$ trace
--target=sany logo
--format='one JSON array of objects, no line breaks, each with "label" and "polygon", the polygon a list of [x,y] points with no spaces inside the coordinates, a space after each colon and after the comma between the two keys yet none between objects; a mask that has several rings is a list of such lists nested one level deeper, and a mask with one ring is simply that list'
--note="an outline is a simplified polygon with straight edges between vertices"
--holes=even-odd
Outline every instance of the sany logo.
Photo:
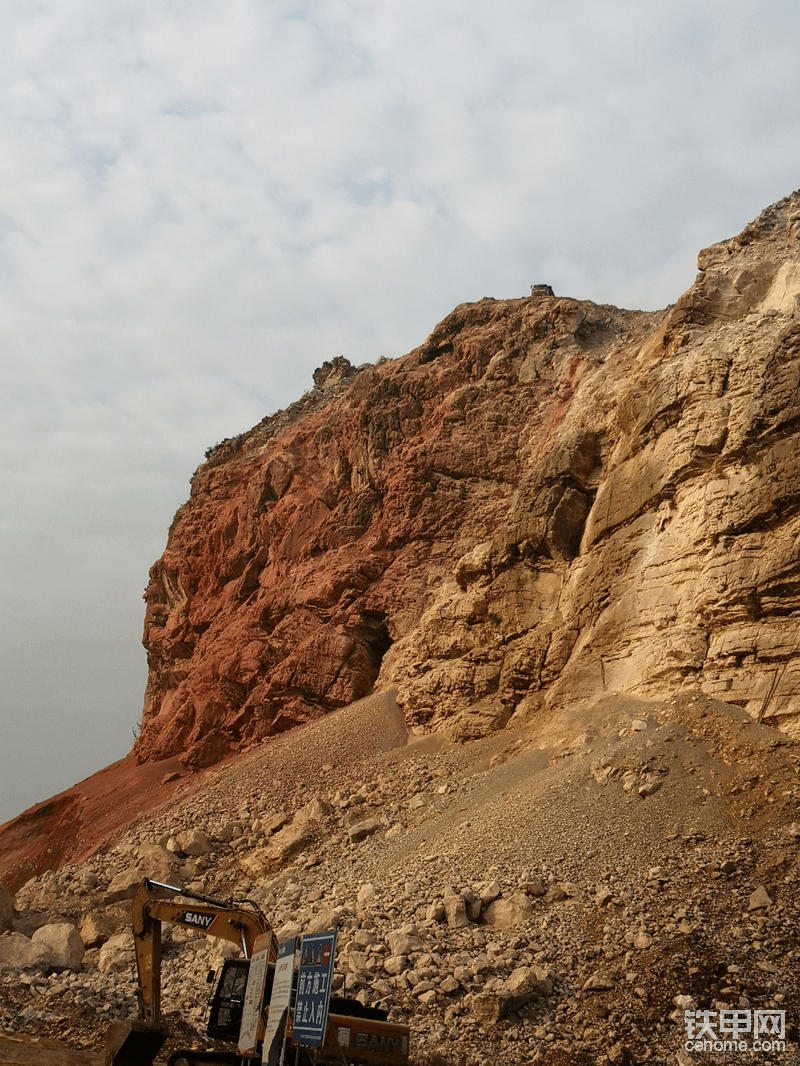
[{"label": "sany logo", "polygon": [[355,1047],[360,1050],[366,1050],[376,1052],[380,1052],[395,1055],[399,1053],[401,1048],[401,1039],[385,1036],[371,1035],[367,1033],[357,1033],[355,1037]]},{"label": "sany logo", "polygon": [[216,919],[216,915],[203,914],[196,912],[186,911],[176,919],[180,923],[196,927],[207,931]]}]

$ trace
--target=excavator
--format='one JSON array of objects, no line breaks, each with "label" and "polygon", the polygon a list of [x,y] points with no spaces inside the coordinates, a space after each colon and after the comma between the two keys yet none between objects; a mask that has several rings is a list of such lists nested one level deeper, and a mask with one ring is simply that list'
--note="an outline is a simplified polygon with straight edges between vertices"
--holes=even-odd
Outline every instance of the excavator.
[{"label": "excavator", "polygon": [[[104,1066],[152,1066],[170,1035],[161,1019],[161,926],[165,922],[229,941],[241,948],[243,958],[225,960],[219,975],[208,973],[214,987],[209,998],[207,1034],[216,1041],[238,1044],[237,1051],[181,1049],[171,1055],[166,1066],[267,1066],[266,1052],[262,1045],[269,1018],[269,1004],[279,947],[266,917],[255,902],[243,899],[222,900],[146,878],[137,888],[132,903],[132,922],[138,978],[139,1018],[113,1023],[107,1031]],[[285,1062],[326,1066],[407,1066],[409,1051],[409,1026],[390,1023],[386,1012],[343,997],[331,996],[324,1039],[320,1048],[310,1048],[292,1041],[292,1008],[287,1012]],[[257,1026],[252,1048],[239,1055],[240,1035],[247,997],[257,996]],[[251,968],[254,952],[267,965],[257,985],[255,965]]]}]

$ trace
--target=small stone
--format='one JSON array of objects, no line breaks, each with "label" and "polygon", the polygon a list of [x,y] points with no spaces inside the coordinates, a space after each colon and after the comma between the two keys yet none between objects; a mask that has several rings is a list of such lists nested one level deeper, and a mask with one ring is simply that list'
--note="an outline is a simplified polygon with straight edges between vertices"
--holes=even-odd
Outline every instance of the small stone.
[{"label": "small stone", "polygon": [[583,991],[596,992],[613,990],[616,985],[616,981],[608,973],[602,972],[597,972],[586,981],[583,986]]},{"label": "small stone", "polygon": [[450,928],[462,928],[469,925],[469,921],[464,900],[459,896],[448,895],[444,901],[444,907],[447,923]]},{"label": "small stone", "polygon": [[357,843],[378,832],[384,828],[383,822],[377,818],[370,818],[357,823],[349,828],[348,833],[349,838],[352,843]]},{"label": "small stone", "polygon": [[559,885],[552,885],[546,892],[543,898],[543,902],[546,904],[550,904],[566,900],[568,896]]},{"label": "small stone", "polygon": [[766,890],[763,886],[758,886],[749,897],[748,910],[750,912],[766,908],[772,906],[773,902]]},{"label": "small stone", "polygon": [[595,900],[597,906],[601,908],[606,906],[612,902],[614,895],[608,888],[603,886],[598,888]]},{"label": "small stone", "polygon": [[362,885],[357,894],[357,903],[362,904],[375,897],[375,889],[372,883],[369,882]]},{"label": "small stone", "polygon": [[383,964],[384,971],[391,976],[396,976],[404,971],[407,965],[407,957],[404,955],[391,955],[384,959]]}]

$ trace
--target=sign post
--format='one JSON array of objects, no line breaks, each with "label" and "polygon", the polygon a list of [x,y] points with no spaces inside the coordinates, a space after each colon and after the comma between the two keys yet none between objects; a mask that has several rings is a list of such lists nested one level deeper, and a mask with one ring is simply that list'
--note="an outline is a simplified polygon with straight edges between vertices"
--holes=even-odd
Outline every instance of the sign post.
[{"label": "sign post", "polygon": [[270,1000],[268,1022],[264,1038],[262,1060],[268,1066],[276,1066],[282,1061],[287,1021],[291,999],[297,938],[291,938],[281,945],[275,966],[274,978]]},{"label": "sign post", "polygon": [[254,943],[244,1001],[238,1046],[238,1055],[244,1058],[255,1058],[257,1041],[259,1033],[261,1010],[265,987],[272,933],[268,932],[258,936]]},{"label": "sign post", "polygon": [[303,936],[301,946],[301,958],[292,1030],[292,1038],[295,1043],[308,1047],[320,1047],[324,1039],[328,1015],[335,959],[336,929]]}]

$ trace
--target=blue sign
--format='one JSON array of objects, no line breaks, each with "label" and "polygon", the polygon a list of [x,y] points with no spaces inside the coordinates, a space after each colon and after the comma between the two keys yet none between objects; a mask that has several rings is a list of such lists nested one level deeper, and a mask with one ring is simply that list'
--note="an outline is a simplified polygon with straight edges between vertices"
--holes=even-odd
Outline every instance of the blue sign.
[{"label": "blue sign", "polygon": [[308,935],[302,937],[300,968],[291,1037],[296,1044],[309,1047],[320,1047],[323,1043],[328,1014],[335,957],[336,929]]}]

